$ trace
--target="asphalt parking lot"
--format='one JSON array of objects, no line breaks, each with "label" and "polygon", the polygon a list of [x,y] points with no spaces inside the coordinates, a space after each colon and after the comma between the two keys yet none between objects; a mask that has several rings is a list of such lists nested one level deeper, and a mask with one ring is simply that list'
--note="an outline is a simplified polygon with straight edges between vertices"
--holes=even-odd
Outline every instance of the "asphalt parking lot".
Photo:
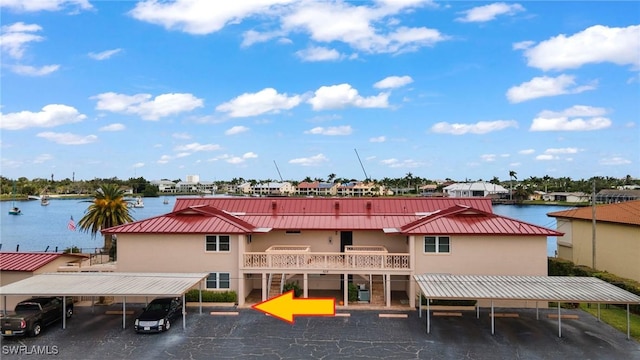
[{"label": "asphalt parking lot", "polygon": [[[108,308],[100,307],[78,307],[64,330],[57,323],[48,328],[37,338],[2,338],[2,359],[278,359],[352,359],[356,358],[417,359],[640,359],[640,344],[591,316],[576,310],[565,310],[564,314],[577,314],[578,320],[562,320],[562,337],[558,338],[558,322],[545,316],[552,310],[541,311],[540,320],[535,319],[535,310],[517,310],[519,318],[496,318],[494,335],[491,334],[491,324],[488,312],[482,311],[479,320],[474,312],[464,313],[462,317],[431,317],[431,334],[426,334],[425,317],[419,318],[417,311],[396,313],[407,314],[407,318],[379,318],[380,311],[366,310],[352,310],[349,317],[298,317],[294,326],[251,309],[238,309],[239,315],[212,316],[209,311],[227,311],[231,309],[204,309],[201,316],[196,309],[188,308],[186,330],[182,330],[182,319],[176,320],[169,331],[161,334],[136,334],[133,330],[134,315],[126,315],[127,329],[122,329],[122,315],[105,315],[106,310],[121,310],[117,304]],[[142,308],[127,304],[127,309]]]}]

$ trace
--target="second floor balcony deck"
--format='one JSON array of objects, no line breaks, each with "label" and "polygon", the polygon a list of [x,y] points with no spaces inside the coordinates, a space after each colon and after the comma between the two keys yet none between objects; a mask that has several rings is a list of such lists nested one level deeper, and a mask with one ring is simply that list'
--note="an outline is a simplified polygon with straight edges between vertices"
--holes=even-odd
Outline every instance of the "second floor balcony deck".
[{"label": "second floor balcony deck", "polygon": [[264,252],[244,252],[242,266],[244,270],[276,270],[280,271],[299,270],[324,270],[338,272],[342,270],[347,271],[362,270],[377,271],[406,272],[410,271],[410,253],[388,253],[383,246],[345,246],[345,252],[311,252],[309,246],[301,245],[280,245],[271,247]]}]

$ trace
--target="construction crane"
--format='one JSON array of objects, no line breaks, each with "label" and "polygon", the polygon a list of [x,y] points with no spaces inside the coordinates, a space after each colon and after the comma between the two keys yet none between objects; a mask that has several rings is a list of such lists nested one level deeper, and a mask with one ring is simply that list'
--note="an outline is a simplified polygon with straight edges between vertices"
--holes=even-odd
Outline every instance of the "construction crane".
[{"label": "construction crane", "polygon": [[279,169],[275,160],[273,161],[279,176],[281,182],[285,182],[284,181],[282,177]]},{"label": "construction crane", "polygon": [[365,180],[369,181],[369,176],[368,176],[361,160],[357,151],[357,149],[354,149],[355,152],[361,167],[365,177]]}]

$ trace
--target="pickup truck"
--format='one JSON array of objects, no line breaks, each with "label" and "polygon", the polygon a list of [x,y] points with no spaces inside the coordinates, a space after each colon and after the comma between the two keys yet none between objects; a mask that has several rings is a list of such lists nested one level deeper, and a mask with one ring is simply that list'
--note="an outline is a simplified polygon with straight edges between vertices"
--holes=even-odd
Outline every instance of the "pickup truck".
[{"label": "pickup truck", "polygon": [[[61,320],[63,315],[63,297],[37,297],[19,302],[16,306],[13,313],[0,317],[0,334],[3,336],[22,336],[27,335],[34,336],[38,336],[44,327]],[[67,302],[64,315],[68,318],[72,316],[73,312],[73,299],[67,296],[66,301]]]}]

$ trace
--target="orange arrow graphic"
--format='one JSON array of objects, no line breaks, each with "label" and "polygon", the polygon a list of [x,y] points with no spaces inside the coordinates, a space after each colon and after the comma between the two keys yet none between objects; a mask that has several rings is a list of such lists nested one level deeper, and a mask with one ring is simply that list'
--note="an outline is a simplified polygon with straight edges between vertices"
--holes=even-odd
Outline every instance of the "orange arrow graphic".
[{"label": "orange arrow graphic", "polygon": [[260,303],[253,305],[252,308],[278,318],[293,325],[294,323],[294,316],[335,316],[335,298],[293,298],[293,290],[292,290],[277,296],[269,299]]}]

